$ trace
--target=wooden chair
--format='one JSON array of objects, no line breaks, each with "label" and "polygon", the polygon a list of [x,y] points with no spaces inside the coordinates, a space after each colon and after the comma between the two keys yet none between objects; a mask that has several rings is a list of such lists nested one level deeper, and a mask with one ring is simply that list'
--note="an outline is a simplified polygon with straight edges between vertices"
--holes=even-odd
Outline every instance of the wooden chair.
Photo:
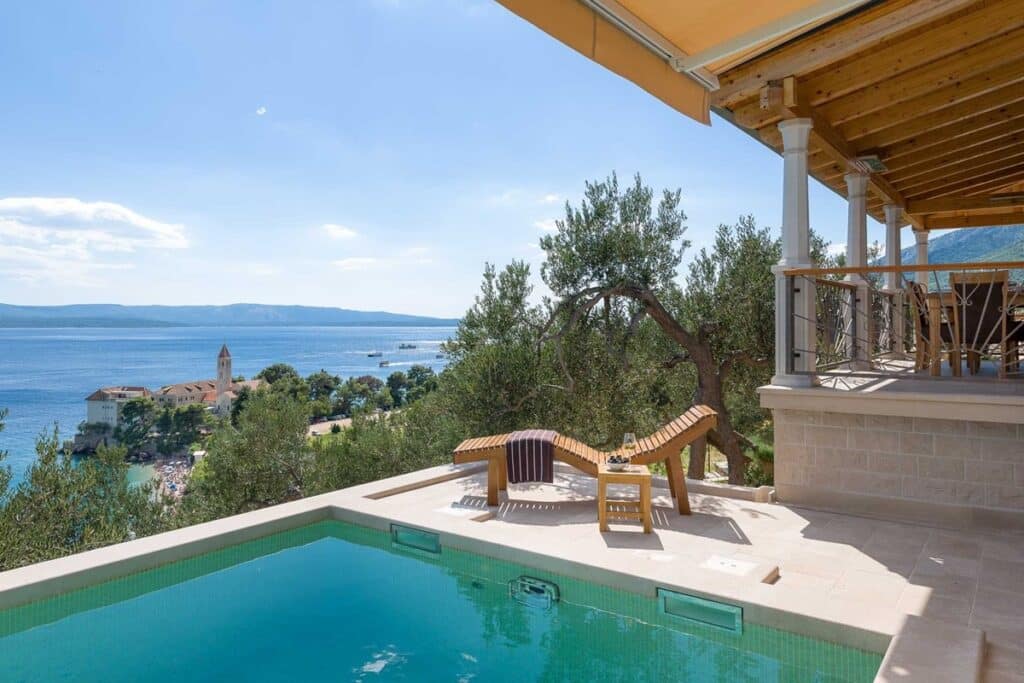
[{"label": "wooden chair", "polygon": [[928,370],[933,353],[942,354],[942,346],[948,347],[948,358],[953,376],[961,376],[961,356],[955,324],[955,319],[950,315],[951,324],[939,325],[940,348],[931,350],[931,335],[928,297],[927,288],[921,283],[911,282],[906,285],[906,295],[910,305],[914,329],[915,371]]},{"label": "wooden chair", "polygon": [[[684,447],[704,437],[717,426],[717,412],[705,405],[696,405],[648,437],[639,439],[636,450],[630,455],[631,463],[641,465],[665,462],[671,494],[676,498],[680,514],[690,514],[690,511],[680,455]],[[454,451],[453,459],[456,464],[481,461],[488,461],[488,505],[499,505],[499,490],[508,490],[505,444],[510,434],[465,439]],[[557,435],[554,441],[554,459],[566,463],[587,474],[596,478],[598,474],[598,466],[606,462],[609,456],[623,453],[621,448],[611,452],[600,451],[568,436]]]},{"label": "wooden chair", "polygon": [[950,273],[950,285],[954,295],[953,315],[958,333],[960,347],[967,352],[968,368],[973,375],[979,372],[981,356],[995,346],[999,349],[998,376],[1005,379],[1009,368],[1019,362],[1018,345],[1024,331],[1010,318],[1009,270],[996,270],[995,271]]}]

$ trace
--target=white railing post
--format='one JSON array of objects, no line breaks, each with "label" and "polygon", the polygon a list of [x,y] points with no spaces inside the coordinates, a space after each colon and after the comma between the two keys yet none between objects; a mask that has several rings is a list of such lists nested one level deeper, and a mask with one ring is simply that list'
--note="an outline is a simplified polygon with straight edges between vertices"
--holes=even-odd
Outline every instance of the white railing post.
[{"label": "white railing post", "polygon": [[[782,257],[778,265],[773,268],[776,281],[776,365],[772,384],[792,386],[810,386],[810,374],[815,368],[816,323],[815,318],[815,295],[812,278],[800,277],[794,285],[800,290],[790,295],[785,276],[786,269],[810,268],[810,252],[808,194],[808,138],[813,123],[808,117],[783,120],[778,124],[783,140],[783,190]],[[793,371],[800,374],[790,374],[790,361]],[[798,354],[795,358],[789,355],[794,352]]]},{"label": "white railing post", "polygon": [[[866,196],[868,175],[861,172],[851,172],[844,176],[848,191],[848,224],[846,252],[847,256],[847,266],[863,268],[867,265],[867,203]],[[847,281],[857,286],[856,294],[852,293],[851,310],[856,308],[855,325],[850,323],[847,352],[854,368],[863,369],[870,363],[870,351],[871,341],[868,337],[871,303],[870,293],[868,282],[861,273],[854,273],[846,276]]]}]

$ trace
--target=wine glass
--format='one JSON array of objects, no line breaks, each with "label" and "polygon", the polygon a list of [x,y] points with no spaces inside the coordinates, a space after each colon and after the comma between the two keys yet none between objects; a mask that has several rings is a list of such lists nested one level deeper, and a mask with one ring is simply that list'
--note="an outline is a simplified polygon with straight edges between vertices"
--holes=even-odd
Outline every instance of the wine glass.
[{"label": "wine glass", "polygon": [[632,456],[637,447],[637,440],[634,433],[625,433],[623,439],[622,447],[624,455],[627,459],[631,459]]}]

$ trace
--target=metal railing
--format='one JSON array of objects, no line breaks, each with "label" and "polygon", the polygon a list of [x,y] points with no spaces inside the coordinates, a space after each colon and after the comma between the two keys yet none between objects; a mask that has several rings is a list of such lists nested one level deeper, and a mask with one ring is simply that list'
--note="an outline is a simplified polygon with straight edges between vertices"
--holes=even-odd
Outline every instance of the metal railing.
[{"label": "metal railing", "polygon": [[1024,379],[1024,262],[1006,262],[791,270],[784,274],[789,307],[786,353],[789,373],[840,376],[880,376],[969,377],[979,379]]}]

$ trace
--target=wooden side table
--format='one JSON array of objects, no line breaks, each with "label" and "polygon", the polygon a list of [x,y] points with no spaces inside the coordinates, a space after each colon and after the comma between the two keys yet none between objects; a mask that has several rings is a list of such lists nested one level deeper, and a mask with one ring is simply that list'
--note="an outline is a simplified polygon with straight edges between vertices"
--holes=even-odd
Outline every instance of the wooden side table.
[{"label": "wooden side table", "polygon": [[[643,522],[643,533],[652,533],[651,508],[651,473],[646,465],[630,465],[622,471],[611,471],[605,464],[598,465],[598,507],[599,527],[602,532],[609,531],[608,519],[634,519]],[[639,489],[639,500],[607,499],[607,484],[619,484],[636,485]]]}]

